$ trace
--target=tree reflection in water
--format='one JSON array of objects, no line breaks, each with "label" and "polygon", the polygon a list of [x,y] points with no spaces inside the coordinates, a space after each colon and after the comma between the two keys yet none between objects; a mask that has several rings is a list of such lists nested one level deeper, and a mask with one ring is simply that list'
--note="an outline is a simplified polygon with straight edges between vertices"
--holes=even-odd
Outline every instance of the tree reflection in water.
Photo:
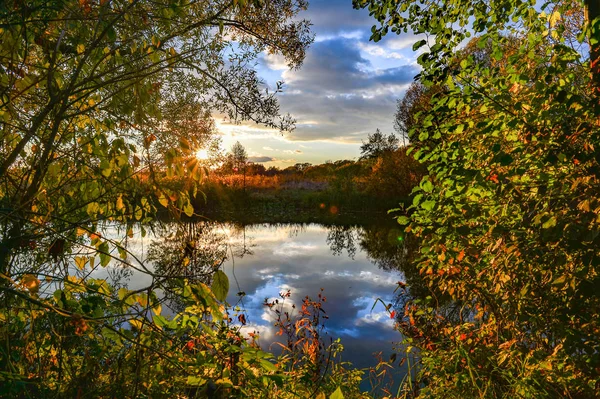
[{"label": "tree reflection in water", "polygon": [[[411,326],[410,320],[405,317],[405,311],[415,300],[424,301],[435,301],[444,317],[449,320],[467,319],[473,316],[462,311],[462,304],[451,300],[447,295],[443,295],[434,287],[430,287],[426,285],[414,262],[418,256],[418,242],[415,236],[403,232],[400,228],[382,225],[369,225],[367,226],[328,226],[327,242],[333,254],[339,255],[346,249],[349,257],[354,258],[356,251],[356,242],[370,261],[381,269],[387,271],[400,271],[404,277],[404,281],[400,283],[401,289],[397,290],[394,302],[398,322],[406,322],[406,326]],[[403,329],[405,333],[411,329]]]},{"label": "tree reflection in water", "polygon": [[147,260],[153,262],[156,274],[162,277],[165,298],[172,309],[178,311],[183,305],[177,301],[174,292],[182,279],[187,279],[196,283],[200,282],[210,285],[214,273],[228,259],[228,238],[223,229],[216,229],[214,223],[204,222],[183,223],[169,224],[163,227],[163,231],[157,232],[156,236],[161,238],[152,241],[148,250]]},{"label": "tree reflection in water", "polygon": [[343,250],[347,251],[349,257],[353,259],[356,253],[356,234],[357,228],[353,226],[335,225],[327,226],[328,231],[326,241],[334,255],[338,256],[342,254]]},{"label": "tree reflection in water", "polygon": [[326,241],[334,255],[340,255],[346,250],[349,257],[354,259],[358,245],[372,263],[385,271],[399,271],[403,273],[412,295],[426,297],[429,293],[429,289],[424,286],[422,279],[412,262],[418,254],[418,247],[416,238],[403,232],[399,227],[385,225],[366,225],[364,226],[327,226],[328,232]]}]

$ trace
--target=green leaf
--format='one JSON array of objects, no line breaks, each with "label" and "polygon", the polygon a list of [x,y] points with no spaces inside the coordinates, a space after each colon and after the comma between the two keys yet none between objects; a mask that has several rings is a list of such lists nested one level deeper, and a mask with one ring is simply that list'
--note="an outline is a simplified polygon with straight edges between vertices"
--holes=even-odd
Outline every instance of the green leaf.
[{"label": "green leaf", "polygon": [[329,398],[332,399],[344,399],[344,396],[342,392],[340,387],[338,387],[330,396]]},{"label": "green leaf", "polygon": [[413,206],[418,206],[420,202],[423,197],[423,194],[417,194],[413,199]]},{"label": "green leaf", "polygon": [[413,44],[413,48],[412,46],[413,51],[415,51],[424,46],[428,42],[425,40],[421,40]]},{"label": "green leaf", "polygon": [[155,325],[162,328],[163,327],[169,323],[169,322],[165,317],[158,315],[154,315],[152,318]]},{"label": "green leaf", "polygon": [[429,201],[424,201],[421,205],[422,208],[428,211],[430,211],[433,209],[435,205],[435,201],[431,200],[427,200]]},{"label": "green leaf", "polygon": [[229,280],[226,274],[223,271],[219,270],[215,272],[213,278],[213,282],[211,288],[215,296],[219,301],[224,302],[226,299],[229,289]]},{"label": "green leaf", "polygon": [[406,216],[399,216],[397,219],[398,224],[403,225],[408,225],[410,222],[410,218],[409,218]]},{"label": "green leaf", "polygon": [[277,367],[267,359],[260,359],[259,361],[263,369],[267,370],[268,371],[277,371]]},{"label": "green leaf", "polygon": [[207,380],[197,376],[188,376],[187,380],[187,384],[193,386],[201,386],[205,384],[206,384]]},{"label": "green leaf", "polygon": [[108,265],[111,259],[111,257],[109,254],[109,247],[108,243],[104,241],[99,245],[98,250],[101,265],[104,267]]},{"label": "green leaf", "polygon": [[542,224],[542,228],[544,228],[544,229],[556,226],[557,222],[555,217],[553,216],[547,220],[547,221]]},{"label": "green leaf", "polygon": [[428,180],[425,180],[421,185],[421,187],[425,192],[430,193],[432,192],[434,187],[432,183]]}]

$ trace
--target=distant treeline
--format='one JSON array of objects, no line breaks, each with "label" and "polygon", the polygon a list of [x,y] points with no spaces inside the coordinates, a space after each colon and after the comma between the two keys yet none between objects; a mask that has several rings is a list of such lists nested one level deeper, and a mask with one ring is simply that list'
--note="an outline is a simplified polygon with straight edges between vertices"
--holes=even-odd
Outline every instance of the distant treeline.
[{"label": "distant treeline", "polygon": [[[269,214],[275,217],[279,215],[285,218],[291,212],[302,211],[327,212],[331,214],[380,211],[385,212],[408,199],[413,188],[420,180],[423,175],[424,168],[407,154],[407,147],[382,152],[375,157],[364,157],[358,160],[341,160],[315,165],[308,163],[299,163],[285,168],[267,167],[258,163],[246,163],[239,166],[226,162],[217,169],[209,171],[198,189],[194,204],[197,213],[211,212]],[[187,182],[181,178],[164,178],[173,189],[184,189]]]}]

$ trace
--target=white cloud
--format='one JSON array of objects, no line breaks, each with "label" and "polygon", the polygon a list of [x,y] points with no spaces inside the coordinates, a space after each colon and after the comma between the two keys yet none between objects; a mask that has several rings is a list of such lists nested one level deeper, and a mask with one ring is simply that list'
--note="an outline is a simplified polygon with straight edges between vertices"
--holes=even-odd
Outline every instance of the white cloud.
[{"label": "white cloud", "polygon": [[363,43],[359,43],[358,46],[360,49],[369,55],[377,57],[382,57],[388,59],[394,59],[402,61],[405,63],[411,63],[412,61],[410,58],[398,52],[390,51],[390,49],[383,46],[379,44]]},{"label": "white cloud", "polygon": [[272,70],[287,70],[289,69],[284,57],[282,55],[278,54],[268,54],[268,53],[264,55],[264,59],[267,67]]},{"label": "white cloud", "polygon": [[[296,256],[302,255],[314,250],[318,249],[318,246],[314,244],[297,242],[285,242],[277,247],[273,250],[273,254],[279,256],[291,257]],[[295,160],[292,161],[295,162]]]}]

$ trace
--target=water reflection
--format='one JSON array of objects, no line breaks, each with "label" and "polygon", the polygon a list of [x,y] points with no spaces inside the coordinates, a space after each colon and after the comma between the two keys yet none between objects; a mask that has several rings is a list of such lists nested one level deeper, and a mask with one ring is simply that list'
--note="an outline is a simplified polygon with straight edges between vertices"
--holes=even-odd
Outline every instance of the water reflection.
[{"label": "water reflection", "polygon": [[[247,333],[258,332],[260,345],[267,350],[278,351],[275,342],[282,342],[285,337],[277,335],[279,329],[275,325],[278,316],[263,303],[279,298],[279,292],[291,290],[291,297],[286,299],[285,310],[298,312],[306,295],[315,299],[323,287],[327,300],[322,305],[328,317],[325,323],[325,343],[331,338],[340,338],[345,349],[341,360],[352,362],[357,368],[368,368],[377,365],[377,355],[387,361],[394,352],[394,346],[403,338],[395,328],[402,305],[394,292],[398,281],[406,281],[415,292],[419,292],[420,275],[411,269],[411,257],[415,256],[417,242],[411,237],[405,237],[395,224],[384,225],[259,224],[249,225],[200,221],[182,224],[168,223],[154,227],[151,234],[142,238],[137,234],[128,242],[128,248],[153,276],[136,271],[129,281],[129,289],[142,289],[151,285],[161,287],[170,311],[180,311],[182,306],[171,292],[175,287],[177,278],[186,278],[210,284],[215,270],[220,268],[229,276],[230,288],[227,300],[232,306],[241,308],[238,313],[231,311],[231,316],[238,325],[239,314],[243,314],[244,326],[239,327]],[[397,318],[391,318],[390,313],[377,299],[397,305]],[[396,383],[406,374],[405,368],[394,369]],[[101,272],[124,270],[121,265],[114,263]],[[362,389],[370,389],[367,381]],[[167,306],[163,306],[164,312],[169,313]]]},{"label": "water reflection", "polygon": [[412,235],[407,234],[394,225],[369,225],[365,226],[327,226],[328,233],[326,241],[334,255],[340,255],[345,251],[352,260],[357,250],[357,242],[360,249],[374,265],[385,271],[399,271],[403,274],[404,280],[410,292],[410,296],[423,298],[430,294],[429,288],[425,286],[421,277],[413,262],[418,254],[418,240]]},{"label": "water reflection", "polygon": [[[387,303],[395,302],[393,292],[398,280],[415,280],[419,273],[406,273],[410,257],[414,255],[414,241],[402,235],[396,226],[326,226],[315,224],[241,225],[201,222],[181,225],[169,225],[157,232],[149,247],[147,260],[153,261],[156,273],[195,279],[209,284],[213,271],[220,267],[230,276],[231,286],[228,303],[240,305],[245,310],[246,331],[259,333],[261,345],[268,349],[277,339],[274,314],[264,306],[265,299],[274,300],[282,290],[291,290],[292,294],[288,301],[289,306],[299,305],[305,296],[316,297],[322,287],[327,298],[324,308],[328,315],[327,330],[331,336],[341,338],[346,349],[345,358],[359,367],[368,367],[377,363],[372,354],[383,351],[386,359],[392,352],[392,343],[403,339],[394,328],[394,321],[381,303],[374,306],[378,297]],[[246,294],[240,304],[239,291]]]},{"label": "water reflection", "polygon": [[353,259],[356,253],[356,237],[358,228],[354,226],[334,226],[326,226],[328,232],[326,242],[334,255],[341,255],[345,249],[349,257]]}]

